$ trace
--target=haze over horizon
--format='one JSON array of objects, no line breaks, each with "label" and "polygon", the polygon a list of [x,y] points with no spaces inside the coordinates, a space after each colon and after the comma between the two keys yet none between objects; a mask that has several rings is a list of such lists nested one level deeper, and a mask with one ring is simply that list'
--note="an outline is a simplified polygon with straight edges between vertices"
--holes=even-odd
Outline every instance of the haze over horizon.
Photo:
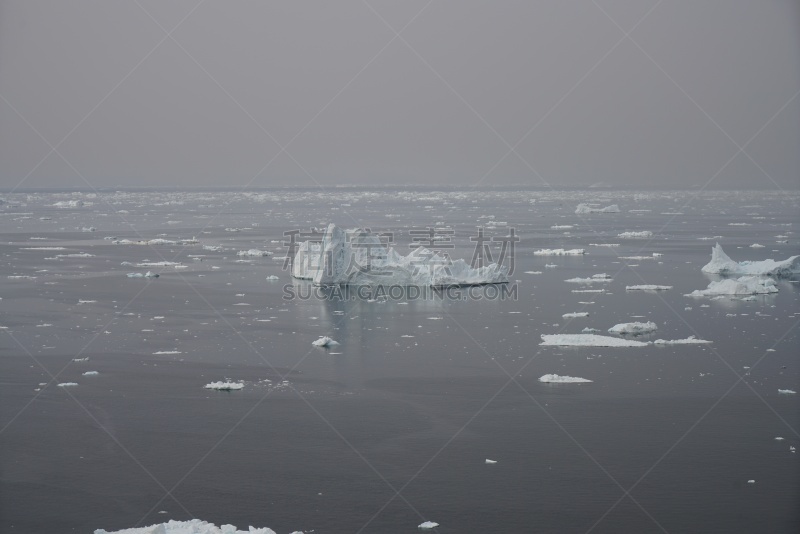
[{"label": "haze over horizon", "polygon": [[396,185],[574,187],[598,185],[635,188],[799,189],[800,177],[800,4],[790,0],[639,1],[599,0],[584,3],[443,1],[314,3],[278,2],[234,5],[209,0],[108,2],[103,0],[45,1],[0,0],[0,189],[155,187],[261,188],[279,186]]}]

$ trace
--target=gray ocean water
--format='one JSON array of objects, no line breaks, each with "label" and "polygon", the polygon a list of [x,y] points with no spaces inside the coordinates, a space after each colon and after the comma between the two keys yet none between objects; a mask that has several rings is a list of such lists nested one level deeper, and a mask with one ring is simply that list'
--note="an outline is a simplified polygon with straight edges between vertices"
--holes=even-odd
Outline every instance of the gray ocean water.
[{"label": "gray ocean water", "polygon": [[[27,533],[112,530],[197,517],[221,525],[270,527],[279,533],[412,533],[424,521],[438,522],[437,532],[800,532],[800,481],[797,395],[778,390],[800,390],[798,279],[776,279],[777,293],[746,300],[685,297],[719,278],[700,272],[717,241],[734,260],[784,259],[799,252],[800,197],[797,193],[715,192],[340,190],[329,191],[24,193],[1,195],[0,219],[0,531]],[[488,237],[518,236],[505,298],[487,288],[468,299],[321,298],[284,270],[285,233],[330,224],[392,234],[395,248],[405,254],[427,228],[449,228],[450,257],[473,259],[479,226]],[[654,321],[659,330],[641,340],[702,338],[711,344],[610,348],[542,347],[540,335],[575,333],[633,321]],[[575,214],[578,203],[618,204],[620,213]],[[584,384],[544,384],[537,379],[547,373],[592,379]],[[241,391],[209,391],[204,385],[225,379],[245,383]],[[585,248],[583,256],[536,256],[534,250]],[[612,281],[581,285],[564,280],[606,273]],[[667,291],[626,291],[626,285],[670,285]],[[325,349],[310,344],[324,334],[341,344]],[[249,248],[273,252],[273,257],[237,256]],[[652,231],[652,237],[620,239],[625,231]],[[145,245],[124,241],[163,239],[173,243]],[[148,262],[179,262],[178,266],[136,266]],[[488,246],[497,260],[503,241]],[[159,278],[128,278],[150,270]],[[589,312],[587,317],[563,318],[571,312]]]}]

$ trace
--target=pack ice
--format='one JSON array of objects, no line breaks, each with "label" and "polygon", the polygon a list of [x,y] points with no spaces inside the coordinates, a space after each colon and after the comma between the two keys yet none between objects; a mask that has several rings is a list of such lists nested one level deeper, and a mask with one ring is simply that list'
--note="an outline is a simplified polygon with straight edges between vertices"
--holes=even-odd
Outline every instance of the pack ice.
[{"label": "pack ice", "polygon": [[433,287],[478,285],[508,283],[508,268],[495,263],[482,267],[472,268],[462,259],[454,260],[439,255],[423,247],[417,248],[406,256],[402,256],[393,248],[385,248],[378,236],[362,229],[343,230],[332,223],[326,228],[320,243],[306,241],[300,244],[294,258],[292,274],[295,278],[312,280],[315,285],[429,286]]},{"label": "pack ice", "polygon": [[800,272],[800,256],[796,255],[782,261],[777,261],[770,259],[759,261],[747,261],[737,262],[731,259],[723,250],[718,242],[712,249],[712,257],[710,262],[701,268],[702,272],[711,274],[765,276],[787,277]]}]

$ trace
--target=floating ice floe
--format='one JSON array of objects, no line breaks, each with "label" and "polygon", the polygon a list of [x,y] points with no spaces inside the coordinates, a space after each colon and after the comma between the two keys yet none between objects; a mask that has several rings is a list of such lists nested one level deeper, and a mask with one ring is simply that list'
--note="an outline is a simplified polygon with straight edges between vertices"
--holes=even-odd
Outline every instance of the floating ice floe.
[{"label": "floating ice floe", "polygon": [[497,462],[496,460],[486,459],[485,458],[485,463],[488,464],[496,464]]},{"label": "floating ice floe", "polygon": [[65,382],[57,384],[60,387],[71,387],[78,386],[78,383],[74,382]]},{"label": "floating ice floe", "polygon": [[248,250],[238,251],[236,256],[245,257],[257,257],[272,256],[273,254],[272,252],[255,249],[250,249]]},{"label": "floating ice floe", "polygon": [[654,323],[649,321],[647,322],[639,322],[621,323],[609,328],[608,332],[613,334],[628,335],[641,335],[653,332],[657,330],[657,325]]},{"label": "floating ice floe", "polygon": [[581,255],[585,254],[585,249],[568,249],[570,250],[562,249],[540,249],[533,252],[534,256],[552,256],[575,255]]},{"label": "floating ice floe", "polygon": [[269,528],[256,528],[251,526],[247,531],[238,530],[235,526],[227,524],[219,527],[212,523],[205,522],[198,519],[194,519],[187,521],[181,521],[171,520],[167,522],[139,528],[132,528],[115,531],[107,531],[103,529],[96,529],[93,534],[276,534],[275,531]]},{"label": "floating ice floe", "polygon": [[789,389],[778,389],[778,393],[781,394],[796,394],[796,391]]},{"label": "floating ice floe", "polygon": [[158,278],[160,275],[157,273],[153,273],[152,271],[148,271],[145,273],[127,273],[127,277],[132,278]]},{"label": "floating ice floe", "polygon": [[182,268],[186,267],[180,262],[163,261],[154,262],[150,261],[145,261],[136,264],[137,267],[165,267]]},{"label": "floating ice floe", "polygon": [[691,293],[684,295],[692,297],[707,297],[731,295],[749,295],[777,293],[778,289],[772,279],[755,276],[743,276],[736,279],[728,279],[710,282],[707,288],[703,290],[696,290]]},{"label": "floating ice floe", "polygon": [[559,334],[549,335],[541,334],[542,343],[539,345],[560,346],[575,346],[598,347],[638,347],[647,346],[648,343],[632,340],[593,334]]},{"label": "floating ice floe", "polygon": [[81,374],[84,376],[94,376],[99,374],[99,372],[97,371],[87,371]]},{"label": "floating ice floe", "polygon": [[266,277],[266,280],[270,281],[274,281],[279,280],[279,277],[275,275],[270,275]]},{"label": "floating ice floe", "polygon": [[326,347],[330,346],[339,345],[339,343],[331,338],[326,336],[322,336],[311,344],[319,347]]},{"label": "floating ice floe", "polygon": [[590,314],[587,312],[569,312],[571,313],[566,313],[561,316],[564,318],[573,318],[586,317]]},{"label": "floating ice floe", "polygon": [[439,526],[439,524],[435,522],[430,521],[426,521],[417,526],[420,529],[426,530],[435,528]]},{"label": "floating ice floe", "polygon": [[236,382],[224,381],[218,381],[216,382],[212,382],[204,386],[205,389],[211,389],[225,391],[241,390],[244,386],[244,384]]},{"label": "floating ice floe", "polygon": [[702,267],[701,271],[710,274],[733,275],[753,275],[766,276],[787,277],[800,272],[800,255],[796,255],[781,261],[777,261],[770,259],[759,261],[748,261],[736,262],[729,257],[723,250],[718,242],[712,249],[712,257],[709,263]]},{"label": "floating ice floe", "polygon": [[572,225],[553,225],[549,228],[552,229],[571,229],[575,227]]},{"label": "floating ice floe", "polygon": [[653,342],[653,344],[658,345],[667,345],[690,344],[709,344],[713,342],[711,341],[699,339],[692,335],[687,338],[683,339],[670,340],[658,339]]},{"label": "floating ice floe", "polygon": [[590,278],[582,278],[578,277],[565,280],[565,282],[586,284],[602,282],[611,282],[612,278],[608,275],[604,273],[592,275]]},{"label": "floating ice floe", "polygon": [[417,248],[406,256],[402,256],[393,248],[387,248],[381,243],[379,236],[363,229],[343,230],[331,223],[322,235],[321,243],[306,241],[300,244],[294,258],[292,274],[295,278],[313,280],[315,285],[357,285],[441,287],[448,286],[461,286],[508,283],[508,267],[493,263],[483,267],[473,268],[462,259],[454,261],[445,256],[441,256],[423,247]]},{"label": "floating ice floe", "polygon": [[669,290],[673,288],[673,286],[661,285],[645,284],[640,285],[636,285],[626,286],[626,290],[633,290],[652,291]]},{"label": "floating ice floe", "polygon": [[628,239],[633,238],[643,238],[652,237],[652,231],[627,231],[620,234],[616,237]]},{"label": "floating ice floe", "polygon": [[546,383],[588,383],[594,381],[579,377],[562,376],[555,374],[546,374],[537,379],[541,382]]},{"label": "floating ice floe", "polygon": [[620,211],[619,207],[615,204],[602,208],[595,208],[588,204],[582,203],[577,206],[575,213],[578,214],[601,213],[619,213]]}]

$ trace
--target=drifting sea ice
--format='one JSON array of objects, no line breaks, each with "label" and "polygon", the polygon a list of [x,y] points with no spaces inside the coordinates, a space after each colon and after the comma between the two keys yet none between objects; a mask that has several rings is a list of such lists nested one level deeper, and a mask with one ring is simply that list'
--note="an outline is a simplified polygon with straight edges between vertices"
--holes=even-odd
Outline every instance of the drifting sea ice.
[{"label": "drifting sea ice", "polygon": [[562,376],[555,374],[546,374],[537,379],[541,382],[546,383],[588,383],[593,381],[580,377]]},{"label": "drifting sea ice", "polygon": [[656,324],[648,321],[649,322],[639,322],[621,323],[609,328],[608,332],[613,334],[628,335],[640,335],[653,332],[658,329]]},{"label": "drifting sea ice", "polygon": [[620,234],[616,237],[628,239],[633,238],[643,238],[652,237],[652,231],[627,231]]},{"label": "drifting sea ice", "polygon": [[653,342],[653,344],[658,345],[667,345],[690,344],[709,344],[713,342],[711,341],[699,339],[692,335],[687,338],[683,339],[670,340],[658,339]]},{"label": "drifting sea ice", "polygon": [[65,382],[57,384],[60,387],[71,387],[78,386],[78,383],[72,382]]},{"label": "drifting sea ice", "polygon": [[226,381],[227,382],[220,381],[205,384],[204,388],[225,391],[241,390],[245,385],[241,383]]},{"label": "drifting sea ice", "polygon": [[551,256],[574,255],[581,255],[585,254],[585,249],[572,249],[568,250],[564,249],[540,249],[533,252],[534,256]]},{"label": "drifting sea ice", "polygon": [[275,531],[269,528],[256,528],[251,526],[248,531],[237,530],[235,526],[229,524],[218,527],[214,524],[197,519],[193,519],[188,521],[180,521],[172,520],[164,523],[138,528],[132,528],[115,531],[107,531],[103,529],[94,530],[94,534],[276,534]]},{"label": "drifting sea ice", "polygon": [[331,338],[326,336],[322,336],[311,344],[319,347],[326,347],[330,346],[339,345],[339,343]]},{"label": "drifting sea ice", "polygon": [[619,213],[620,210],[617,204],[610,205],[604,208],[594,208],[588,204],[582,203],[577,206],[575,213],[578,214],[601,213]]},{"label": "drifting sea ice", "polygon": [[778,389],[778,393],[781,394],[796,394],[796,391],[789,389]]},{"label": "drifting sea ice", "polygon": [[578,277],[565,280],[565,282],[587,284],[601,282],[611,282],[612,278],[608,275],[604,273],[592,275],[590,278],[582,278]]},{"label": "drifting sea ice", "polygon": [[712,249],[712,257],[710,262],[701,268],[702,272],[711,274],[732,275],[759,275],[763,276],[768,275],[780,277],[785,276],[790,276],[795,273],[800,273],[800,256],[797,255],[781,261],[777,261],[770,259],[759,261],[748,261],[736,262],[729,257],[723,250],[718,242]]},{"label": "drifting sea ice", "polygon": [[638,347],[647,346],[648,343],[637,341],[593,334],[559,334],[549,335],[541,334],[542,343],[539,345],[556,346],[575,346],[598,347]]},{"label": "drifting sea ice", "polygon": [[439,524],[435,522],[430,521],[426,521],[417,526],[420,529],[426,530],[435,528],[439,526]]},{"label": "drifting sea ice", "polygon": [[272,256],[273,254],[272,252],[255,249],[250,249],[248,250],[238,251],[236,256],[245,257],[257,257]]},{"label": "drifting sea ice", "polygon": [[705,290],[696,290],[691,293],[684,295],[694,297],[707,297],[731,295],[748,295],[777,293],[778,289],[772,279],[755,276],[743,276],[737,279],[729,279],[718,281],[712,281]]},{"label": "drifting sea ice", "polygon": [[674,286],[660,285],[644,284],[642,285],[638,285],[626,286],[626,290],[639,290],[647,291],[670,290]]},{"label": "drifting sea ice", "polygon": [[571,313],[566,313],[561,316],[564,318],[573,318],[586,317],[590,314],[587,312],[569,312]]}]

